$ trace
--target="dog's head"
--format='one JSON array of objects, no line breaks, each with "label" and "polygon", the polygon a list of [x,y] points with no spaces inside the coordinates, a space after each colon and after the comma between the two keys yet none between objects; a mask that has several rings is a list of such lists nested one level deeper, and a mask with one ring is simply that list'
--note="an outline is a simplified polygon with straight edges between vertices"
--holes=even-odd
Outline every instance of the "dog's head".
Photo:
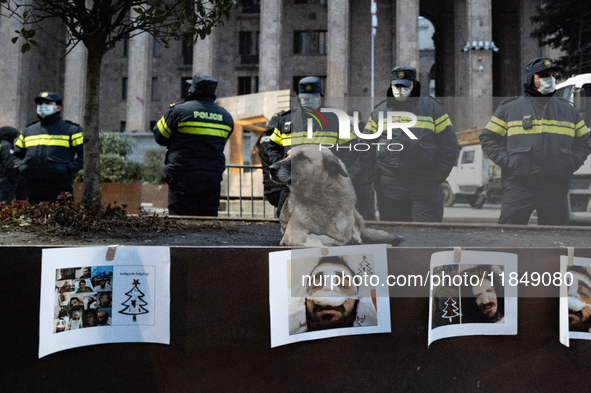
[{"label": "dog's head", "polygon": [[288,185],[294,185],[304,183],[315,183],[325,181],[327,177],[349,177],[343,165],[337,157],[329,150],[325,148],[321,150],[318,145],[301,145],[293,148],[289,151],[286,158],[274,164],[269,167],[271,176],[276,181]]}]

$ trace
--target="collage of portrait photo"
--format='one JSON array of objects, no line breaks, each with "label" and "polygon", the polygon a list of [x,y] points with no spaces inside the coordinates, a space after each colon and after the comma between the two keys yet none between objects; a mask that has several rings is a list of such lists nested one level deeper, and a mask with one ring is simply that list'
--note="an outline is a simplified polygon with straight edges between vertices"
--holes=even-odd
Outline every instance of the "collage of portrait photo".
[{"label": "collage of portrait photo", "polygon": [[80,267],[56,269],[54,316],[53,333],[58,333],[66,331],[92,327],[111,326],[113,267],[109,266],[84,266]]}]

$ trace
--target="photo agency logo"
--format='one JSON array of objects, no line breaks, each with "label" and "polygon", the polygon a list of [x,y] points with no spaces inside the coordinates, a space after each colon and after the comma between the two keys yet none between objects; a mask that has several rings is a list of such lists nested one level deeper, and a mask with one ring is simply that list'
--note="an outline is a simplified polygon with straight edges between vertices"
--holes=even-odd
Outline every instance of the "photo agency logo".
[{"label": "photo agency logo", "polygon": [[[359,130],[359,111],[353,111],[353,121],[345,111],[335,108],[321,108],[320,112],[306,106],[305,112],[312,117],[307,119],[307,139],[313,139],[313,118],[317,121],[322,131],[328,128],[326,120],[322,113],[332,113],[336,115],[338,119],[339,135],[339,140],[351,140],[351,129],[358,138],[365,140],[374,140],[380,138],[384,130],[384,123],[386,126],[386,135],[388,140],[392,140],[392,131],[395,129],[400,129],[411,139],[416,140],[417,138],[410,129],[418,122],[417,116],[410,112],[400,111],[387,111],[384,118],[384,112],[378,112],[377,132],[366,134]],[[367,143],[363,142],[359,142],[345,145],[336,144],[336,149],[354,150],[360,152],[370,150],[372,144],[377,147],[378,152],[381,148],[385,148],[391,151],[401,151],[404,147],[401,143],[393,142],[388,144],[372,142]],[[329,143],[319,143],[319,151],[324,147],[329,149],[335,147],[335,144]]]}]

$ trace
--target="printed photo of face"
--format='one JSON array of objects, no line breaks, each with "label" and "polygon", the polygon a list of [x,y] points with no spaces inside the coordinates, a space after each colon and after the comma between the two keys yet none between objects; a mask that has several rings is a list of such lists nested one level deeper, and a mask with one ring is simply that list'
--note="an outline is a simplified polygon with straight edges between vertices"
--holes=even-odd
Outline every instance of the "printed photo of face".
[{"label": "printed photo of face", "polygon": [[582,268],[579,270],[569,272],[573,275],[573,283],[568,289],[569,325],[569,330],[574,331],[587,332],[591,332],[591,279]]},{"label": "printed photo of face", "polygon": [[[353,275],[348,266],[342,264],[328,263],[321,263],[314,269],[308,290],[305,303],[306,311],[306,317],[309,331],[352,326],[355,321],[358,301],[356,297],[356,290],[351,281]],[[340,285],[331,289],[330,278],[327,283],[323,278],[327,275],[336,275],[347,278],[341,281]]]},{"label": "printed photo of face", "polygon": [[482,285],[472,286],[472,294],[474,295],[476,303],[478,307],[482,313],[486,318],[492,318],[496,316],[498,311],[498,307],[497,296],[493,285],[490,280],[482,280]]}]

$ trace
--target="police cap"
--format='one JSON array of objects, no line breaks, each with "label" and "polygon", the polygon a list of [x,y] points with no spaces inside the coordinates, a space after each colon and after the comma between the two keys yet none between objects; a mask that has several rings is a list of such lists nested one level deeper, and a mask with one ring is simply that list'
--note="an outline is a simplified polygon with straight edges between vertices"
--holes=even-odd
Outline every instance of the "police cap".
[{"label": "police cap", "polygon": [[304,78],[299,81],[298,88],[298,98],[310,98],[317,97],[318,95],[322,96],[322,91],[321,82],[318,77],[309,76]]},{"label": "police cap", "polygon": [[55,102],[58,106],[62,104],[62,100],[56,93],[50,92],[41,92],[34,100],[37,104],[42,100],[46,100],[51,102]]},{"label": "police cap", "polygon": [[531,85],[533,80],[534,75],[543,71],[547,70],[560,71],[561,67],[557,66],[552,59],[544,57],[540,57],[532,59],[528,62],[525,68],[526,76],[526,81],[528,85]]},{"label": "police cap", "polygon": [[409,87],[412,81],[416,81],[416,69],[412,67],[406,66],[398,66],[393,69],[391,75],[391,85],[396,85],[400,84]]}]

